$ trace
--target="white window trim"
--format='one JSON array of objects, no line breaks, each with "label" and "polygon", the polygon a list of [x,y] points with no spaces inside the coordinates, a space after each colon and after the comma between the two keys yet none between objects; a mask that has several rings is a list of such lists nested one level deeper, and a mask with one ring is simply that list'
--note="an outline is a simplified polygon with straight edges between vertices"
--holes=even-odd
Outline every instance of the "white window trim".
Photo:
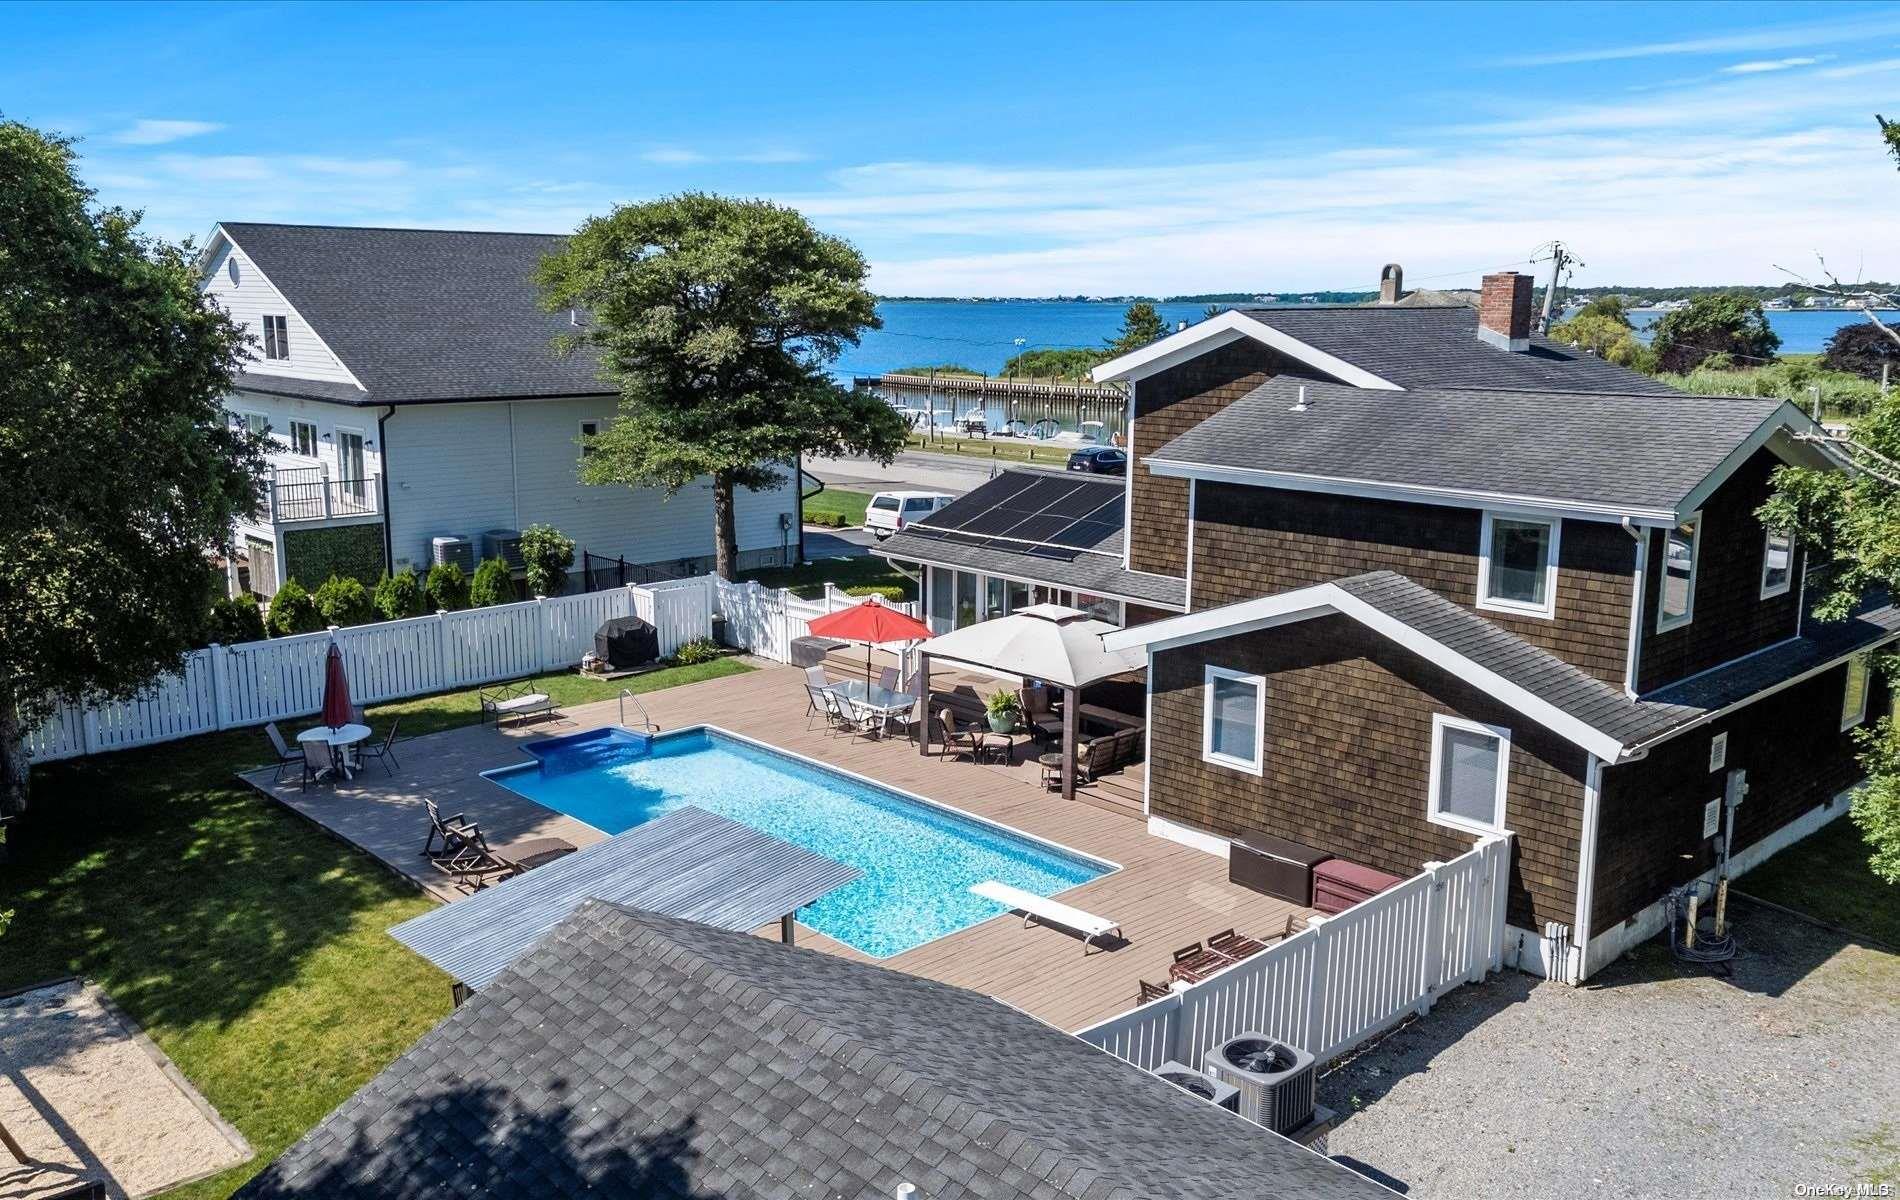
[{"label": "white window trim", "polygon": [[267,313],[262,316],[265,326],[264,346],[266,361],[288,362],[290,356],[288,341],[288,323],[286,314]]},{"label": "white window trim", "polygon": [[[1777,535],[1773,530],[1764,530],[1763,555],[1761,578],[1760,599],[1767,599],[1784,595],[1790,591],[1794,576],[1794,543],[1791,535]],[[1771,588],[1768,582],[1770,555],[1773,543],[1778,536],[1784,538],[1788,545],[1788,558],[1784,579],[1779,587]]]},{"label": "white window trim", "polygon": [[[1264,731],[1266,710],[1265,681],[1263,676],[1208,664],[1204,666],[1202,759],[1206,762],[1257,776],[1263,775],[1264,757]],[[1214,717],[1213,687],[1216,679],[1249,684],[1254,687],[1256,694],[1253,760],[1251,762],[1213,750]]]},{"label": "white window trim", "polygon": [[[1472,833],[1501,833],[1505,831],[1506,799],[1508,791],[1511,733],[1508,728],[1481,723],[1443,714],[1433,714],[1427,818],[1432,823]],[[1499,742],[1497,785],[1494,808],[1494,821],[1488,824],[1475,822],[1455,814],[1440,812],[1439,797],[1442,753],[1447,729],[1455,729],[1494,736]]]},{"label": "white window trim", "polygon": [[[1478,577],[1477,605],[1479,609],[1554,620],[1557,589],[1559,549],[1562,523],[1560,518],[1533,515],[1503,510],[1485,510],[1483,514]],[[1546,580],[1545,601],[1542,605],[1489,597],[1488,593],[1492,554],[1494,522],[1498,519],[1545,526],[1548,530],[1545,570]]]},{"label": "white window trim", "polygon": [[[1863,654],[1848,659],[1844,676],[1843,708],[1840,729],[1844,732],[1863,724],[1867,718],[1872,685],[1870,658]],[[1857,668],[1862,673],[1863,681],[1859,706],[1856,712],[1850,713],[1845,709],[1846,693],[1846,682]]]},{"label": "white window trim", "polygon": [[[1674,526],[1665,530],[1662,540],[1663,560],[1659,567],[1659,577],[1657,589],[1658,610],[1655,628],[1657,633],[1667,632],[1691,624],[1694,618],[1697,579],[1699,574],[1699,556],[1704,526],[1702,510],[1698,510],[1689,514]],[[1664,608],[1668,570],[1667,548],[1675,530],[1682,524],[1692,524],[1694,529],[1691,550],[1691,561],[1685,609],[1681,616],[1669,617]]]},{"label": "white window trim", "polygon": [[237,419],[236,424],[241,428],[251,430],[253,417],[264,425],[262,431],[266,436],[275,432],[268,413],[252,410],[231,410]]},{"label": "white window trim", "polygon": [[[321,460],[321,438],[320,431],[316,422],[300,418],[288,418],[286,434],[291,451],[307,457]],[[306,455],[299,447],[296,431],[299,426],[310,429],[310,450]]]}]

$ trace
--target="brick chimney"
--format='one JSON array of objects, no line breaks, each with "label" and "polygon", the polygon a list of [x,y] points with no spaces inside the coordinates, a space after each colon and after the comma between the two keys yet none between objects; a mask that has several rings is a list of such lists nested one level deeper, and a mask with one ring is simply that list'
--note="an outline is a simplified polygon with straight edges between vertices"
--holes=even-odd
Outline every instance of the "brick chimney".
[{"label": "brick chimney", "polygon": [[1397,262],[1384,265],[1381,275],[1379,304],[1384,305],[1394,305],[1403,297],[1402,268]]},{"label": "brick chimney", "polygon": [[1501,272],[1484,276],[1480,295],[1478,336],[1482,340],[1500,349],[1512,352],[1528,351],[1531,325],[1533,280],[1529,275],[1512,272]]}]

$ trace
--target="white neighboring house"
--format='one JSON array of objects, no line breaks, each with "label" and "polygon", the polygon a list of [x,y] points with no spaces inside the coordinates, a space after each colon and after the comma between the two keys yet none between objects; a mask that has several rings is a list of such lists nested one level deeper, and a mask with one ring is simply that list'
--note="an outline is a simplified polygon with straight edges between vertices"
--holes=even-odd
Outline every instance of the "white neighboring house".
[{"label": "white neighboring house", "polygon": [[[555,235],[230,223],[216,226],[200,259],[204,286],[253,338],[252,354],[225,405],[233,420],[267,431],[274,444],[263,512],[235,529],[230,587],[268,597],[289,577],[313,588],[334,569],[372,579],[385,568],[428,570],[436,538],[467,537],[476,562],[502,538],[538,522],[559,528],[588,553],[670,575],[710,570],[715,550],[710,479],[668,498],[663,490],[581,485],[577,478],[581,436],[613,420],[618,396],[599,378],[593,354],[557,355],[550,344],[572,318],[541,310],[531,272],[565,240]],[[794,482],[771,492],[740,491],[736,505],[740,568],[795,562],[799,547],[799,496]]]}]

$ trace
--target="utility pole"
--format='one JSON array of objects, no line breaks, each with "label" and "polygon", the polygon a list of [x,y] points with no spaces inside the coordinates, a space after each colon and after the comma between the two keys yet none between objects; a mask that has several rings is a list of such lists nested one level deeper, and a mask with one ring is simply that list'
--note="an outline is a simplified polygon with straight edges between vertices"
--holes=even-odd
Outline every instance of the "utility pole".
[{"label": "utility pole", "polygon": [[[1585,265],[1573,257],[1561,241],[1554,240],[1546,246],[1551,260],[1551,270],[1537,326],[1538,333],[1547,333],[1551,323],[1555,294],[1569,267]],[[1542,261],[1542,254],[1533,255],[1532,261]]]}]

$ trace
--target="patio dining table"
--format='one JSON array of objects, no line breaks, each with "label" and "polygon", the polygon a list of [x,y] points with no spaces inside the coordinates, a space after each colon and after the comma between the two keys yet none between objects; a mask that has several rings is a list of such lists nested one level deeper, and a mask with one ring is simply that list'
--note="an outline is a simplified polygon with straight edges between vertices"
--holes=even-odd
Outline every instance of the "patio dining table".
[{"label": "patio dining table", "polygon": [[319,777],[330,777],[340,773],[345,779],[353,779],[353,748],[370,738],[372,731],[367,725],[352,723],[336,727],[316,726],[298,733],[297,740],[301,745],[321,744],[326,747],[324,753],[330,765],[321,769]]},{"label": "patio dining table", "polygon": [[877,717],[880,729],[886,728],[891,718],[904,715],[914,707],[917,698],[912,694],[854,679],[833,683],[826,689],[853,709]]}]

